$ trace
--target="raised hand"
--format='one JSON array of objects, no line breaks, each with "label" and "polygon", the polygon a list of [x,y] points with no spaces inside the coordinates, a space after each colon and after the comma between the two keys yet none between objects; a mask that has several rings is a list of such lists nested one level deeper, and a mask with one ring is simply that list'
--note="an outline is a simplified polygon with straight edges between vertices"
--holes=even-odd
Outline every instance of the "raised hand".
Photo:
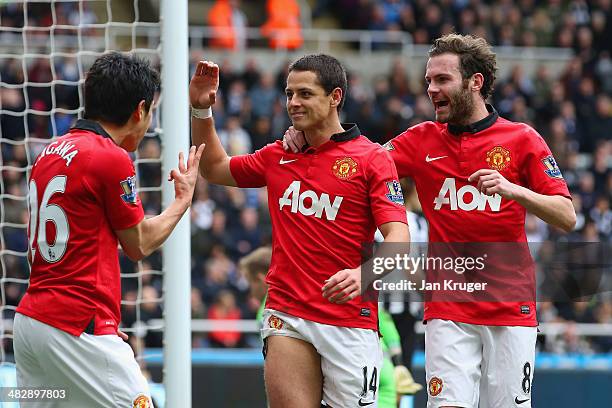
[{"label": "raised hand", "polygon": [[201,144],[196,150],[196,146],[191,146],[186,167],[184,161],[183,152],[179,152],[179,158],[178,169],[172,169],[168,178],[168,182],[174,180],[175,196],[176,200],[183,200],[189,204],[191,203],[198,175],[199,164],[205,144]]},{"label": "raised hand", "polygon": [[198,109],[204,109],[214,105],[216,99],[216,95],[219,85],[219,69],[218,65],[210,61],[198,61],[195,72],[191,79],[189,87],[189,94],[191,106]]}]

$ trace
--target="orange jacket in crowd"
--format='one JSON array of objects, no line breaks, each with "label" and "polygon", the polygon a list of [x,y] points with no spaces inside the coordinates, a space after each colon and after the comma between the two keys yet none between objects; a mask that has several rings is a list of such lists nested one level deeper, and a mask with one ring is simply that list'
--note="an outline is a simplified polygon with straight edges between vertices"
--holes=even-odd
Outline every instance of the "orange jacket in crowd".
[{"label": "orange jacket in crowd", "polygon": [[235,49],[237,46],[236,36],[232,26],[232,8],[228,0],[216,0],[215,3],[208,13],[208,22],[213,31],[213,36],[210,40],[209,45],[214,48],[218,48]]},{"label": "orange jacket in crowd", "polygon": [[267,0],[267,7],[268,19],[261,29],[264,36],[269,37],[269,43],[271,48],[281,48],[293,50],[301,47],[303,42],[299,17],[300,13],[299,6],[295,0]]}]

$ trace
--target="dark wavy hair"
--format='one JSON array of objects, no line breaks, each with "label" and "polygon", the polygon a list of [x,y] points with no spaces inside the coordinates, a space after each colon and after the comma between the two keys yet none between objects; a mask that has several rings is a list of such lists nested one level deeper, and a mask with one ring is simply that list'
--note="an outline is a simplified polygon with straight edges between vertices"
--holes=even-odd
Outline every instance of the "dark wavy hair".
[{"label": "dark wavy hair", "polygon": [[458,55],[460,62],[459,68],[462,74],[462,79],[469,79],[474,73],[481,73],[484,78],[484,82],[480,92],[482,96],[485,100],[493,93],[497,68],[496,63],[496,54],[492,51],[491,47],[485,39],[468,35],[462,35],[454,33],[446,35],[435,40],[429,51],[429,57],[449,53]]}]

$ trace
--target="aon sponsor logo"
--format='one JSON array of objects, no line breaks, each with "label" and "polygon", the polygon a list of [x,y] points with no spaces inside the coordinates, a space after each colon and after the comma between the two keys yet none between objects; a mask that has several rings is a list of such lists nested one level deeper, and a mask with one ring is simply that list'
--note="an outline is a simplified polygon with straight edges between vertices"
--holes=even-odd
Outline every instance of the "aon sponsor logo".
[{"label": "aon sponsor logo", "polygon": [[342,201],[344,197],[338,196],[333,199],[333,204],[328,193],[322,193],[320,197],[313,190],[308,190],[300,192],[301,181],[293,181],[285,191],[283,196],[279,200],[279,205],[281,212],[285,206],[289,206],[292,213],[300,213],[306,216],[314,216],[321,219],[324,213],[326,218],[331,221],[335,220]]},{"label": "aon sponsor logo", "polygon": [[502,197],[498,194],[491,196],[481,193],[474,185],[466,185],[457,190],[456,183],[454,178],[446,178],[440,190],[438,195],[434,200],[434,210],[440,210],[443,205],[450,205],[451,210],[461,209],[467,211],[477,210],[481,211],[485,210],[488,205],[492,211],[496,212],[500,211]]}]

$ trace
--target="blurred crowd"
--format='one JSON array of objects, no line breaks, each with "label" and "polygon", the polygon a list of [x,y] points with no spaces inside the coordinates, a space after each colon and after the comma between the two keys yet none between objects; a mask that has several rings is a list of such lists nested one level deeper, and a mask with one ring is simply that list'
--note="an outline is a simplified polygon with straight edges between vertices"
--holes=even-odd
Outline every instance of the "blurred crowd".
[{"label": "blurred crowd", "polygon": [[[461,31],[484,35],[499,44],[575,47],[576,55],[556,77],[543,65],[531,76],[517,64],[508,77],[499,78],[491,101],[504,118],[528,123],[539,131],[550,146],[570,188],[579,220],[573,233],[563,236],[536,218],[528,215],[526,226],[529,242],[591,242],[612,243],[612,212],[610,208],[612,189],[612,68],[609,45],[604,45],[601,36],[610,29],[610,0],[568,2],[503,1],[495,9],[480,1],[425,2],[348,0],[329,3],[343,5],[342,21],[349,28],[373,27],[356,25],[369,19],[351,14],[369,11],[390,20],[385,27],[390,30],[393,24],[412,33],[416,41],[428,42],[454,25]],[[0,87],[2,176],[2,250],[25,253],[28,246],[25,228],[12,224],[27,225],[27,183],[25,170],[50,136],[65,134],[77,116],[68,111],[78,108],[78,71],[74,57],[54,57],[52,70],[48,58],[31,59],[24,70],[19,59],[4,59],[0,65]],[[253,319],[260,301],[250,296],[248,280],[237,265],[240,258],[272,240],[266,190],[218,187],[199,179],[191,211],[191,302],[193,319]],[[281,138],[290,123],[286,114],[284,90],[287,66],[274,74],[252,61],[239,71],[229,61],[222,61],[220,90],[214,110],[219,136],[229,155],[247,154]],[[404,61],[398,58],[388,73],[367,81],[357,72],[349,72],[349,90],[342,120],[356,123],[368,138],[382,144],[412,125],[434,117],[423,81],[412,81]],[[123,278],[123,326],[134,330],[132,341],[151,347],[161,347],[161,333],[147,329],[146,321],[162,317],[162,270],[160,254],[154,254],[137,266],[121,256]],[[161,149],[155,122],[136,155],[138,178],[146,214],[153,215],[161,210],[160,192],[153,190],[164,182],[158,161]],[[612,301],[600,299],[574,303],[542,302],[539,307],[540,322],[612,323]],[[550,351],[607,352],[612,350],[612,337],[585,338],[577,335],[571,324],[562,334],[542,341],[542,349]],[[6,305],[16,305],[27,286],[11,279],[28,279],[27,258],[6,251],[3,257],[3,294]],[[225,331],[193,334],[193,347],[242,347],[256,344],[257,339],[239,332]],[[422,218],[413,186],[407,184],[406,199],[409,209]],[[44,83],[60,79],[65,81],[53,87],[31,85],[20,88],[26,74],[30,83]],[[14,115],[27,107],[35,111],[25,117]],[[4,26],[6,6],[2,6]],[[173,270],[164,271],[171,278]]]},{"label": "blurred crowd", "polygon": [[596,50],[610,49],[609,41],[612,28],[610,22],[612,9],[610,0],[573,0],[569,1],[557,0],[522,0],[518,1],[506,0],[435,0],[318,0],[312,16],[316,18],[330,11],[337,18],[343,28],[352,29],[366,29],[410,33],[415,44],[429,44],[436,38],[450,32],[480,36],[488,39],[492,44],[500,46],[552,47],[574,48],[577,53],[593,59]]}]

